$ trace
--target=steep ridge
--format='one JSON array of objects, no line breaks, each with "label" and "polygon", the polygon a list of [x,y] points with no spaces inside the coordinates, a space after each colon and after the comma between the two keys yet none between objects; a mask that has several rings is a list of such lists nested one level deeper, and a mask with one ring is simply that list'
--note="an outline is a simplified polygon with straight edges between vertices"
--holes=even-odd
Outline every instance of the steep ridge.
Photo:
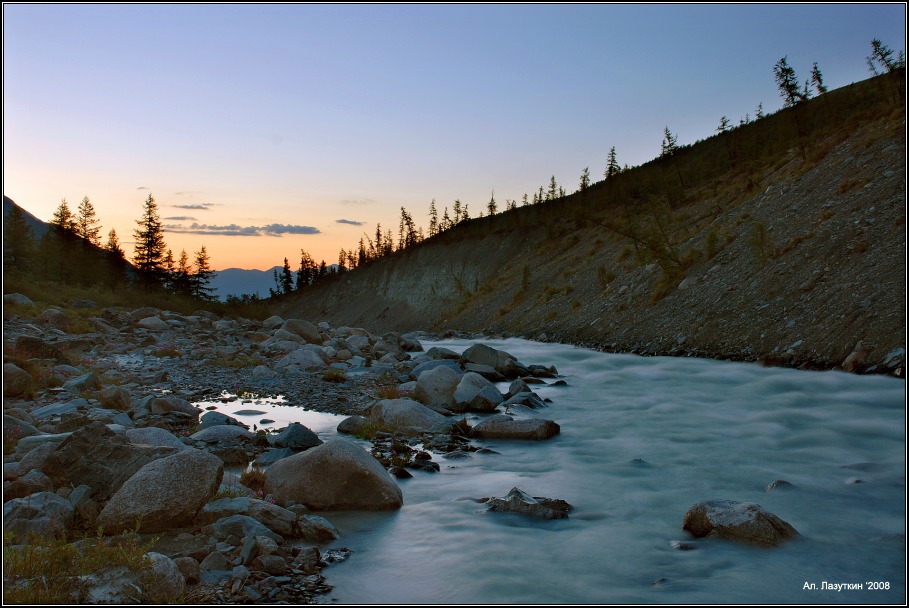
[{"label": "steep ridge", "polygon": [[287,305],[284,313],[338,324],[361,325],[374,331],[445,330],[486,331],[585,345],[609,351],[703,356],[822,368],[843,366],[852,371],[902,373],[905,358],[906,300],[905,72],[901,71],[844,88],[683,150],[669,159],[659,159],[564,199],[473,221],[303,293]]}]

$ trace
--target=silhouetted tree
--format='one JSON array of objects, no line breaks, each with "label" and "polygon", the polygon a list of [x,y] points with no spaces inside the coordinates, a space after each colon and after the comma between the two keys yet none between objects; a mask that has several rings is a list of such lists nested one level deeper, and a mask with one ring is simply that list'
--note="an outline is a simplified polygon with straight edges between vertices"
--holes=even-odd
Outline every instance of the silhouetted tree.
[{"label": "silhouetted tree", "polygon": [[669,156],[675,153],[678,149],[677,142],[677,136],[671,133],[667,126],[664,130],[664,137],[661,146],[661,151],[660,156],[662,157]]},{"label": "silhouetted tree", "polygon": [[788,65],[787,58],[785,55],[774,66],[773,70],[776,82],[778,86],[786,107],[790,107],[796,105],[799,101],[803,100],[803,96],[799,86],[798,80],[792,67]]},{"label": "silhouetted tree", "polygon": [[493,189],[490,201],[488,202],[487,207],[488,215],[491,216],[495,215],[497,211],[497,207],[496,202],[494,196],[494,191]]},{"label": "silhouetted tree", "polygon": [[875,38],[871,41],[872,51],[871,55],[865,58],[869,69],[874,76],[879,75],[878,66],[886,72],[890,72],[894,70],[905,66],[905,59],[902,51],[898,53],[896,59],[893,58],[893,50],[883,44],[881,40]]},{"label": "silhouetted tree", "polygon": [[810,80],[811,84],[815,87],[819,95],[826,93],[828,89],[823,82],[823,77],[821,72],[818,66],[817,62],[814,62],[811,73]]},{"label": "silhouetted tree", "polygon": [[546,194],[546,200],[556,200],[558,193],[558,185],[553,174],[550,181],[549,188]]},{"label": "silhouetted tree", "polygon": [[108,252],[121,259],[125,259],[125,253],[120,246],[118,238],[115,229],[110,229],[108,236],[108,240],[104,247]]},{"label": "silhouetted tree", "polygon": [[[211,282],[216,273],[211,269],[208,255],[204,244],[199,251],[195,253],[195,262],[196,270],[191,276],[191,284],[192,296],[200,300],[211,301],[215,299],[212,294],[216,290],[211,286]],[[285,257],[285,266],[289,271],[289,267],[286,266],[287,262]]]},{"label": "silhouetted tree", "polygon": [[608,179],[620,173],[621,169],[617,161],[616,151],[615,146],[612,146],[608,155],[606,168],[604,172],[604,178]]},{"label": "silhouetted tree", "polygon": [[460,200],[456,199],[453,205],[453,225],[459,224],[462,219],[462,204]]},{"label": "silhouetted tree", "polygon": [[100,221],[97,219],[95,211],[87,196],[85,196],[80,203],[78,209],[77,214],[74,220],[75,234],[89,243],[98,246],[100,245]]},{"label": "silhouetted tree", "polygon": [[757,106],[756,111],[756,120],[758,120],[764,117],[765,115],[763,111],[763,106],[761,101]]},{"label": "silhouetted tree", "polygon": [[589,187],[590,183],[589,167],[585,167],[582,173],[580,178],[579,189],[581,191],[585,191]]},{"label": "silhouetted tree", "polygon": [[5,272],[24,273],[29,270],[34,258],[36,246],[33,230],[29,224],[23,211],[17,205],[13,204],[4,218],[3,227],[3,260]]},{"label": "silhouetted tree", "polygon": [[190,297],[193,295],[193,284],[192,269],[190,265],[188,255],[185,249],[183,249],[177,261],[175,269],[171,279],[172,290],[179,295]]},{"label": "silhouetted tree", "polygon": [[148,288],[160,286],[163,279],[163,265],[165,245],[163,234],[163,228],[153,196],[150,193],[144,203],[142,219],[136,221],[140,228],[134,230],[135,245],[134,250],[134,262],[142,280]]},{"label": "silhouetted tree", "polygon": [[75,233],[76,225],[74,217],[65,198],[63,198],[60,204],[54,213],[52,218],[49,223],[54,227],[57,234],[64,235],[68,233]]},{"label": "silhouetted tree", "polygon": [[435,200],[433,199],[430,205],[429,214],[429,236],[431,237],[439,233],[439,224],[438,215],[435,204]]},{"label": "silhouetted tree", "polygon": [[722,133],[726,131],[731,129],[731,124],[726,115],[722,116],[718,127],[716,130],[717,132]]}]

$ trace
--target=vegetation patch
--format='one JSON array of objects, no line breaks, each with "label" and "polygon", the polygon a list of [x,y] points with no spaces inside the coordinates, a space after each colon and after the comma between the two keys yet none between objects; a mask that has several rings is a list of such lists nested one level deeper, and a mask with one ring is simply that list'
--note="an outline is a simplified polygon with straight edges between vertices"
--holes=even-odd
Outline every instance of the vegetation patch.
[{"label": "vegetation patch", "polygon": [[334,368],[329,368],[324,371],[322,375],[322,379],[329,382],[340,383],[345,382],[347,378],[345,370]]}]

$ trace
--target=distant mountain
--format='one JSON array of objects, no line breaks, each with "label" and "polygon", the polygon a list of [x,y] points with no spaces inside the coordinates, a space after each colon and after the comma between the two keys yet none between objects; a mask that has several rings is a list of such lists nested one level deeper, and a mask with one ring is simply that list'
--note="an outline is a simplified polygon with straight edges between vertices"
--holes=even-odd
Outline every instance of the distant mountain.
[{"label": "distant mountain", "polygon": [[39,219],[18,205],[11,199],[4,195],[3,200],[3,217],[5,218],[13,206],[19,207],[25,217],[27,222],[31,227],[36,238],[39,238],[50,229],[50,225],[47,223]]},{"label": "distant mountain", "polygon": [[274,272],[275,268],[280,272],[284,267],[276,265],[274,268],[266,270],[231,268],[217,272],[211,282],[211,286],[215,289],[214,295],[223,301],[228,295],[239,296],[245,294],[253,294],[258,293],[259,297],[264,298],[269,297],[269,289],[275,289]]}]

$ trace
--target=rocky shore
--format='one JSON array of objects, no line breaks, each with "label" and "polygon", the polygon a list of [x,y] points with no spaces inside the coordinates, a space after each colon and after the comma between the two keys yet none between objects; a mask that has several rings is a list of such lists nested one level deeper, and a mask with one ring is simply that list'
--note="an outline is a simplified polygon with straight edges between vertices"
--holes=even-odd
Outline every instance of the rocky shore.
[{"label": "rocky shore", "polygon": [[[188,601],[195,603],[309,603],[330,588],[320,572],[351,554],[331,522],[315,513],[322,511],[398,509],[405,500],[394,478],[410,476],[409,470],[439,471],[435,458],[457,458],[481,449],[471,443],[472,437],[544,440],[560,432],[557,423],[528,413],[548,405],[531,390],[532,383],[558,377],[555,368],[523,364],[507,353],[479,344],[460,355],[444,348],[423,349],[424,333],[372,335],[362,329],[274,317],[261,321],[222,318],[203,311],[188,316],[156,309],[97,309],[93,302],[77,302],[65,309],[40,309],[19,293],[6,295],[4,321],[4,549],[25,559],[39,546],[90,553],[127,545],[144,558],[130,565],[109,564],[56,581],[66,601],[100,603]],[[349,416],[338,426],[339,437],[325,442],[300,423],[281,428],[252,428],[219,412],[203,410],[192,404],[225,399],[230,395],[282,395],[289,406]],[[3,569],[5,593],[27,593],[39,583],[35,577]],[[488,415],[471,429],[464,416],[466,411]],[[511,380],[508,392],[502,395],[493,382]]]}]

